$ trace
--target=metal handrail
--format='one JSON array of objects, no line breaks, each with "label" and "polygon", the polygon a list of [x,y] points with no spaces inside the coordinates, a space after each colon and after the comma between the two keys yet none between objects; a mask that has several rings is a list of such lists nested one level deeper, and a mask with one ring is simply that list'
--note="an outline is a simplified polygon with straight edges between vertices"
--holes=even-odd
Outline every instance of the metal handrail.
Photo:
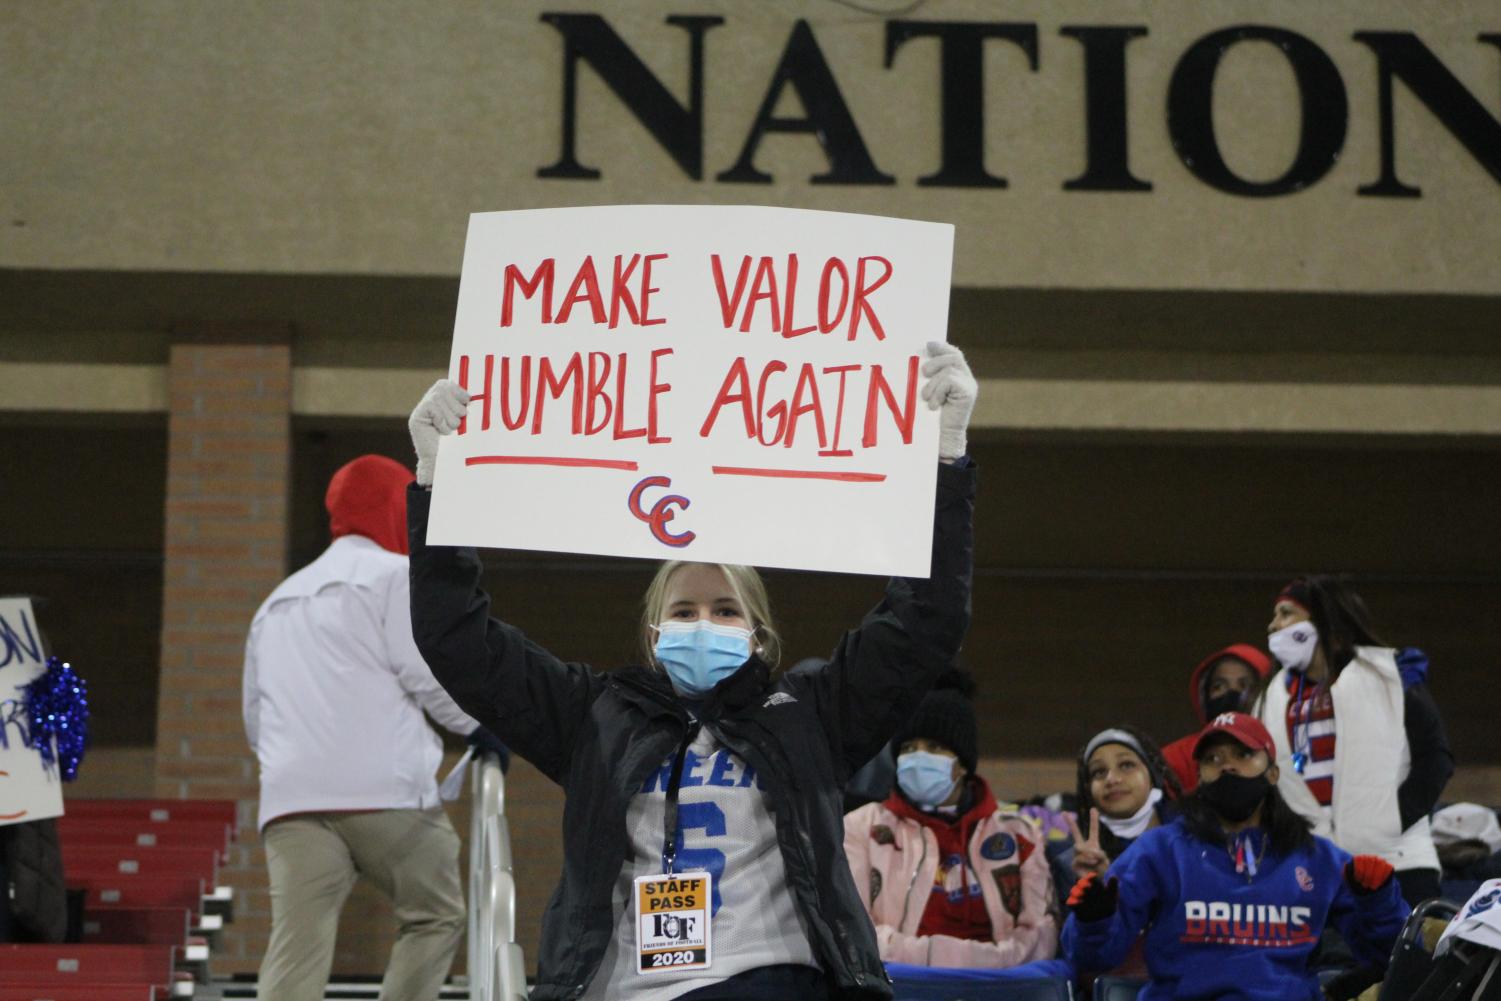
[{"label": "metal handrail", "polygon": [[505,816],[505,780],[498,756],[491,752],[476,751],[471,778],[471,819],[469,892],[468,976],[472,1001],[526,1001],[525,969],[522,952],[515,940],[515,887],[512,870],[509,832]]}]

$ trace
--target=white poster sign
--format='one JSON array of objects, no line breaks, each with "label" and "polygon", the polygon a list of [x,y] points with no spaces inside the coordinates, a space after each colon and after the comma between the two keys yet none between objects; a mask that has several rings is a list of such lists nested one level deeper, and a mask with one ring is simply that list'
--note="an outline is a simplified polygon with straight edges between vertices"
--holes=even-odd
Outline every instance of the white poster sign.
[{"label": "white poster sign", "polygon": [[10,824],[61,816],[63,812],[62,784],[56,768],[46,769],[33,743],[29,723],[22,702],[22,687],[45,671],[45,661],[30,601],[23,598],[0,598],[0,825]]},{"label": "white poster sign", "polygon": [[951,225],[829,212],[734,206],[620,206],[484,213],[470,216],[449,373],[473,394],[464,427],[442,441],[436,471],[428,542],[881,574],[928,575],[936,475],[938,418],[919,398],[925,342],[946,339],[953,233]]}]

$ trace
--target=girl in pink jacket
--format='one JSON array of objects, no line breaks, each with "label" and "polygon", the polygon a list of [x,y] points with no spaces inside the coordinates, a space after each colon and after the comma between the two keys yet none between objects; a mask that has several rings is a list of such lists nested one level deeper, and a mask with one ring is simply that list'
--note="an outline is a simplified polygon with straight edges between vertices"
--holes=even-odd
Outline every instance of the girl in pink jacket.
[{"label": "girl in pink jacket", "polygon": [[964,691],[940,687],[929,694],[894,741],[897,751],[897,786],[885,801],[862,806],[845,817],[845,849],[861,898],[874,924],[883,961],[938,967],[1005,968],[1055,956],[1058,937],[1054,890],[1041,834],[1028,818],[1000,808],[984,780],[976,774],[977,730],[973,707]]}]

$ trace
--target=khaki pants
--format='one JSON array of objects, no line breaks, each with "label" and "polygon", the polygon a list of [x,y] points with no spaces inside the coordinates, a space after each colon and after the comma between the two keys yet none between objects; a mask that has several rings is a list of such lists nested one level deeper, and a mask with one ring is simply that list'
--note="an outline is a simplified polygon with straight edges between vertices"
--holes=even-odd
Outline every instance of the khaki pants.
[{"label": "khaki pants", "polygon": [[271,887],[272,931],[259,976],[259,997],[265,1001],[322,1001],[330,972],[340,911],[358,876],[365,877],[394,902],[399,929],[379,994],[381,1001],[434,1001],[449,970],[467,920],[458,868],[459,839],[441,807],[430,810],[398,809],[356,813],[300,814],[271,822],[263,833]]}]

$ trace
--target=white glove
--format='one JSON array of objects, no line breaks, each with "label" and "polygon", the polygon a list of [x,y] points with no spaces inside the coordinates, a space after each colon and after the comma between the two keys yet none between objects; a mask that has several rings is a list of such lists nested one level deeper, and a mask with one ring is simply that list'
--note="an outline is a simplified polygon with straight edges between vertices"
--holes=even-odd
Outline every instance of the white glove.
[{"label": "white glove", "polygon": [[442,379],[433,384],[409,416],[408,426],[417,456],[415,476],[418,485],[429,488],[432,484],[440,436],[455,431],[466,414],[471,395],[452,380]]},{"label": "white glove", "polygon": [[933,341],[927,344],[928,360],[923,363],[922,373],[927,379],[921,390],[921,396],[931,409],[941,409],[939,455],[941,460],[951,462],[966,454],[967,446],[966,431],[977,395],[978,385],[961,350],[952,344]]}]

